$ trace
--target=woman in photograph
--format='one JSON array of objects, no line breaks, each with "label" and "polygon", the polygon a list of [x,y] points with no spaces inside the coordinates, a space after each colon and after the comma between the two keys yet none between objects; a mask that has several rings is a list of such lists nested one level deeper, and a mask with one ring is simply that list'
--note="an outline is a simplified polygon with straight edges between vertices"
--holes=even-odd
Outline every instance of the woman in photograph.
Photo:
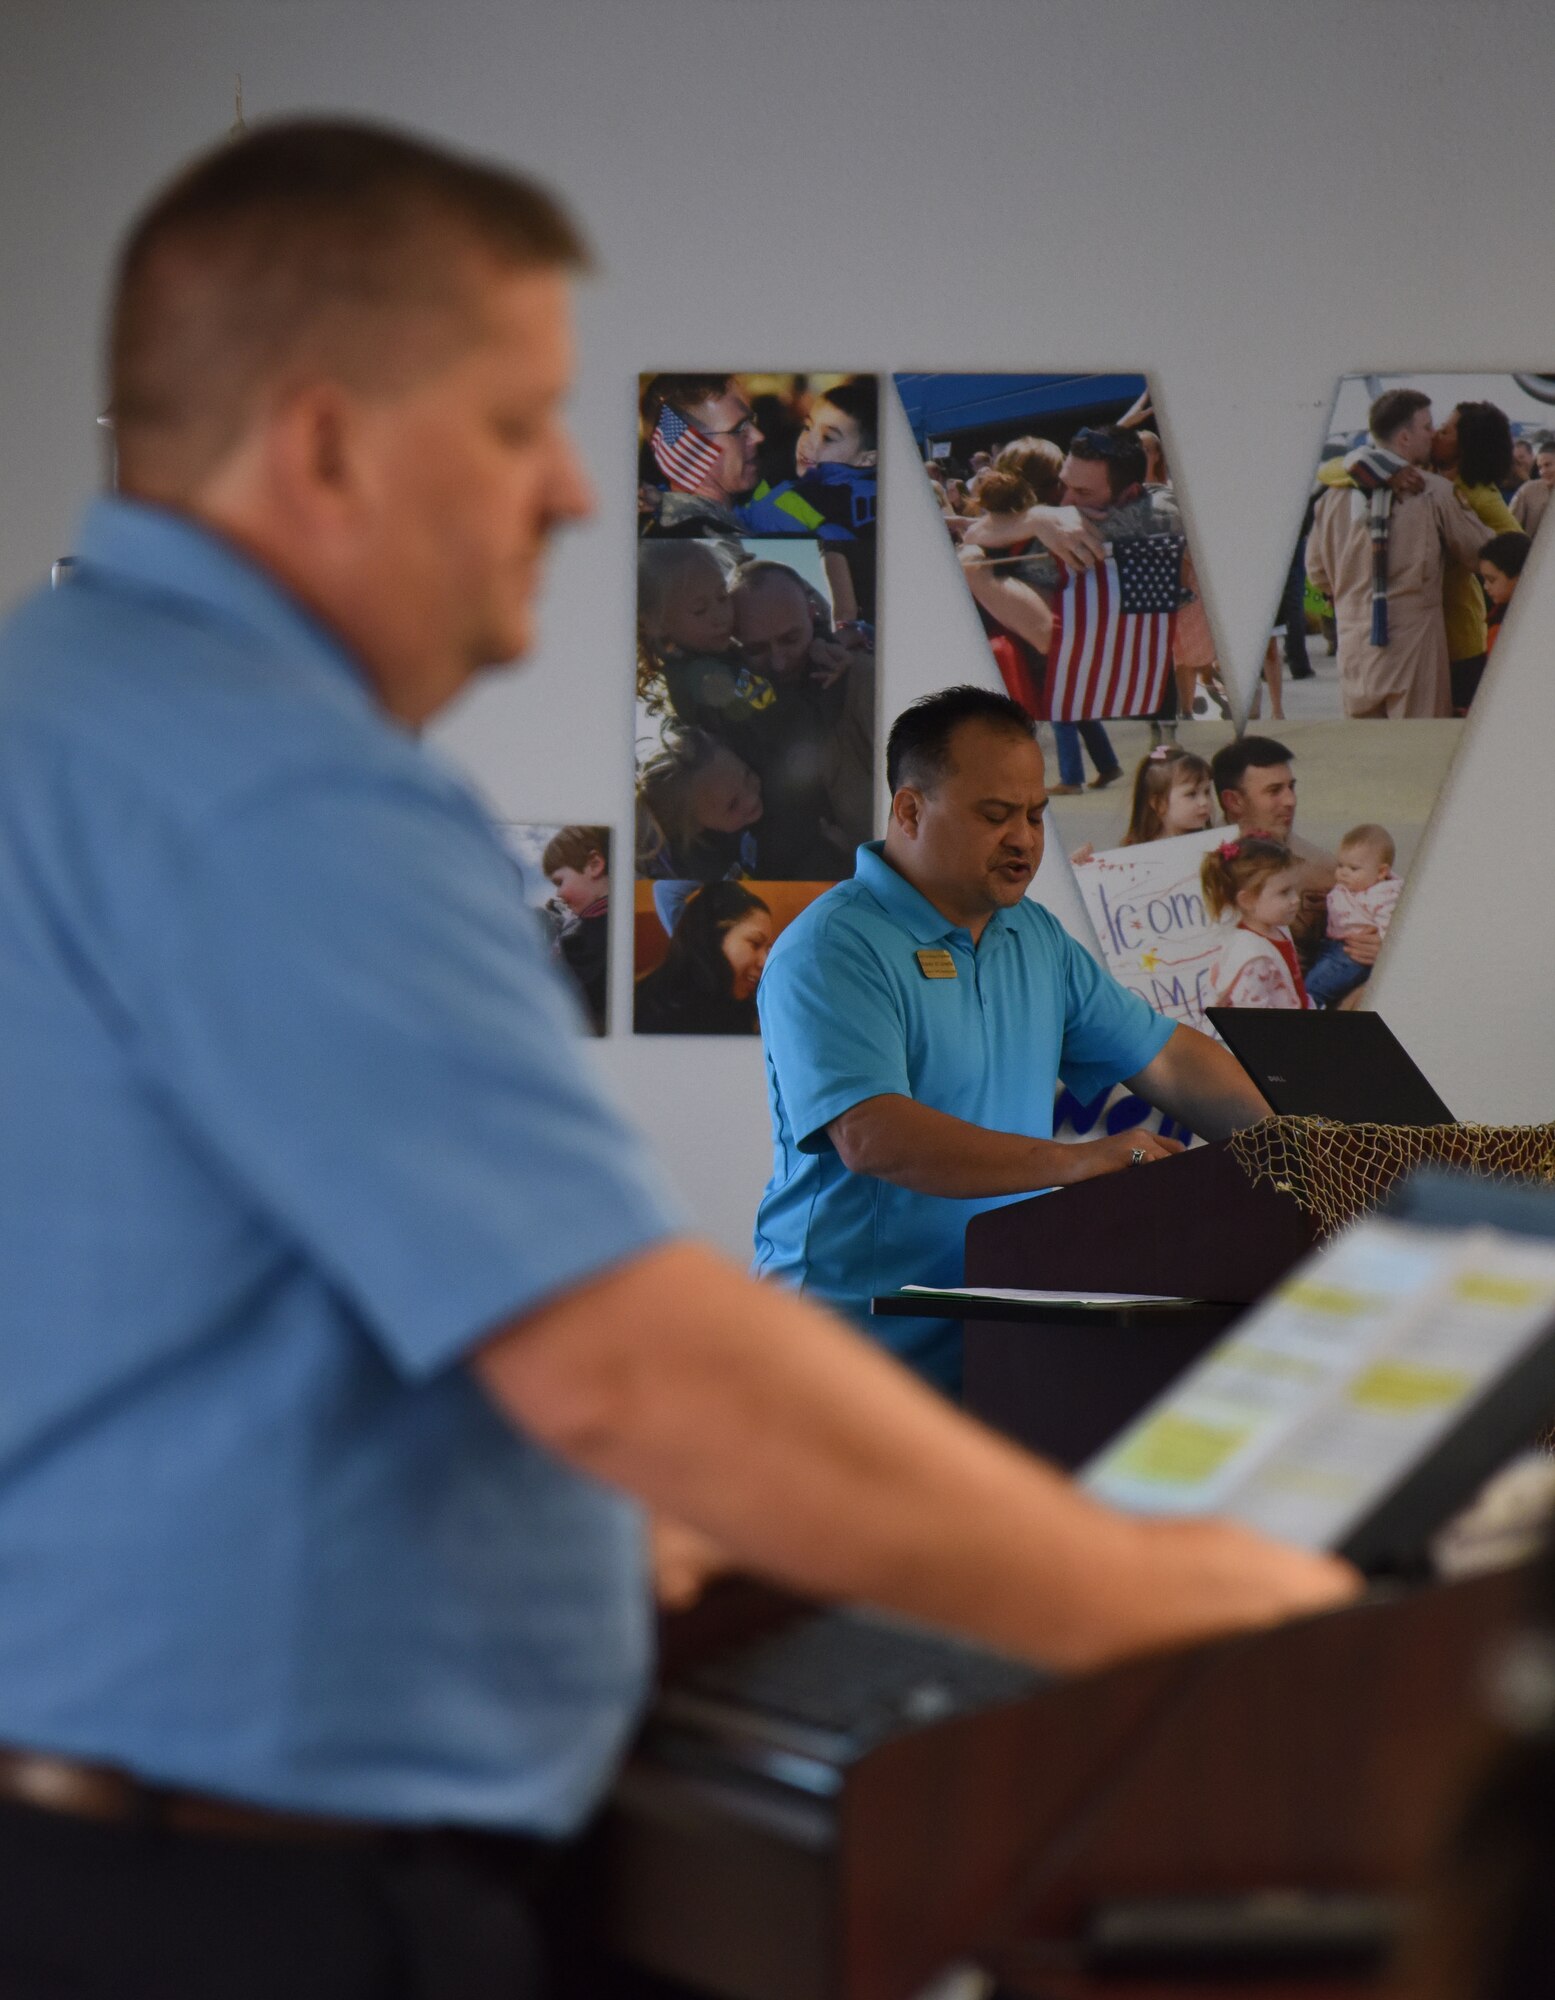
[{"label": "woman in photograph", "polygon": [[739,883],[721,880],[698,889],[680,911],[663,962],[637,982],[634,997],[634,1028],[644,1034],[755,1034],[759,1030],[755,994],[773,939],[773,925],[768,905]]},{"label": "woman in photograph", "polygon": [[[1436,430],[1432,442],[1432,468],[1451,481],[1458,498],[1496,535],[1517,531],[1518,523],[1499,491],[1512,466],[1513,440],[1508,418],[1498,406],[1485,400],[1459,403]],[[1479,577],[1471,566],[1449,557],[1444,570],[1443,599],[1454,715],[1466,715],[1483,675],[1489,650],[1487,605]]]}]

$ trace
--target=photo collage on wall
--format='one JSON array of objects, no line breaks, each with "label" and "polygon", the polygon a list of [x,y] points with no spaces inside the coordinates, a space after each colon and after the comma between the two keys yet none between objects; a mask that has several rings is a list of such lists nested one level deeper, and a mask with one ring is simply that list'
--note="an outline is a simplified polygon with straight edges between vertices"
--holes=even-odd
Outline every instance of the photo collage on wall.
[{"label": "photo collage on wall", "polygon": [[[1157,406],[1142,376],[898,376],[896,380],[929,480],[1005,687],[1045,728],[1054,821],[1108,968],[1159,1012],[1204,1029],[1207,1006],[1356,1006],[1377,962],[1555,477],[1555,381],[1514,375],[1349,377],[1342,381],[1294,556],[1245,716],[1223,678],[1156,423]],[[1065,541],[1082,522],[1094,530],[1089,550]],[[1372,720],[1408,719],[1406,731],[1375,731]]]},{"label": "photo collage on wall", "polygon": [[852,874],[856,847],[874,834],[877,683],[876,621],[878,378],[836,373],[647,374],[639,380],[634,959],[633,1025],[637,1033],[754,1035],[758,1027],[754,993],[773,939],[822,889]]},{"label": "photo collage on wall", "polygon": [[497,829],[518,873],[525,902],[534,913],[548,952],[575,985],[587,1032],[604,1037],[608,1027],[611,832],[607,827],[583,824],[547,825],[501,822]]}]

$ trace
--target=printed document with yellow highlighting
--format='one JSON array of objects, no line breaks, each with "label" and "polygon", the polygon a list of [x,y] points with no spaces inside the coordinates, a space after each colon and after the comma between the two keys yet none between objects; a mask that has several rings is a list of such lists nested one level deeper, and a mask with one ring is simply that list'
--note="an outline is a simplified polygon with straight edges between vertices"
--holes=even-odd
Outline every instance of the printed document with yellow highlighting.
[{"label": "printed document with yellow highlighting", "polygon": [[1081,1482],[1096,1496],[1126,1509],[1155,1514],[1221,1514],[1303,1547],[1332,1547],[1462,1418],[1482,1393],[1536,1344],[1555,1320],[1555,1244],[1484,1229],[1447,1233],[1372,1218],[1354,1225],[1330,1247],[1307,1260],[1084,1469]]}]

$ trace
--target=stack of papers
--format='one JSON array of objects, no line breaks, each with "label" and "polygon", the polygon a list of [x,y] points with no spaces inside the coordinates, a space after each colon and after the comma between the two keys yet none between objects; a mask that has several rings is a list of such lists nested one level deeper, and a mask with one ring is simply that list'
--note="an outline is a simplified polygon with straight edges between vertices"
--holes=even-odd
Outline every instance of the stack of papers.
[{"label": "stack of papers", "polygon": [[929,1298],[1085,1308],[1114,1308],[1130,1306],[1173,1306],[1202,1301],[1186,1300],[1178,1296],[1138,1293],[1091,1292],[990,1287],[935,1287],[907,1285],[901,1288],[902,1295],[914,1294]]}]

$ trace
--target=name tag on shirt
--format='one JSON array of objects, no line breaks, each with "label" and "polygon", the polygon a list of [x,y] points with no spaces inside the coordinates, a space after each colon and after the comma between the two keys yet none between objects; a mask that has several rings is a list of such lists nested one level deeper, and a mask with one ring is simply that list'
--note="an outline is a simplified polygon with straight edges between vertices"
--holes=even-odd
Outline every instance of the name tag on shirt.
[{"label": "name tag on shirt", "polygon": [[947,948],[923,948],[916,951],[915,956],[921,972],[925,978],[933,980],[944,979],[954,979],[958,976],[954,956]]}]

